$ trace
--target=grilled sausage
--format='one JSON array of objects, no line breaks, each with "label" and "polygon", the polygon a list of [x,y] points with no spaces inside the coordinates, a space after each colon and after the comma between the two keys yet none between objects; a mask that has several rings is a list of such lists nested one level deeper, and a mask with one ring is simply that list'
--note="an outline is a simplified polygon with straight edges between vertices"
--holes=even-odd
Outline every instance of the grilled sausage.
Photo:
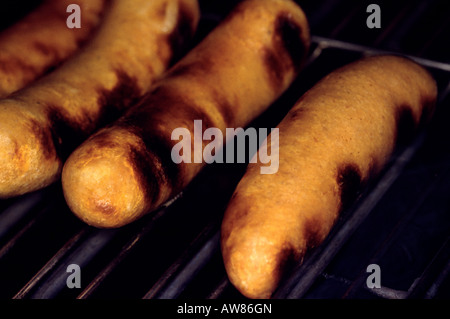
[{"label": "grilled sausage", "polygon": [[[98,24],[108,1],[104,0],[46,0],[40,6],[16,23],[0,33],[0,99],[22,88],[52,68],[57,66],[79,49],[91,35]],[[68,29],[66,22],[68,17],[67,8],[70,4],[78,4],[81,8],[81,28]]]},{"label": "grilled sausage", "polygon": [[269,106],[292,82],[307,55],[309,44],[309,32],[304,12],[291,0],[247,0],[240,3],[207,37],[168,72],[155,86],[153,91],[115,123],[92,136],[71,154],[64,167],[62,181],[66,201],[74,213],[88,224],[98,227],[120,227],[137,219],[168,201],[187,185],[206,163],[175,163],[171,157],[171,150],[178,142],[170,138],[176,128],[186,128],[193,135],[195,120],[202,120],[203,129],[215,127],[223,131],[228,127],[243,127]]},{"label": "grilled sausage", "polygon": [[175,54],[179,54],[186,40],[192,36],[199,18],[199,9],[197,0],[142,0],[128,1],[116,0],[111,3],[110,9],[105,15],[104,21],[93,40],[79,53],[53,72],[6,99],[0,101],[0,197],[8,197],[18,195],[44,187],[60,178],[63,163],[72,150],[96,129],[117,118],[128,107],[149,90],[154,80],[161,75],[173,61]]},{"label": "grilled sausage", "polygon": [[307,250],[320,244],[326,237],[343,207],[353,200],[358,190],[370,177],[379,172],[390,156],[399,138],[404,136],[430,117],[437,94],[435,81],[424,69],[408,59],[389,55],[366,58],[343,67],[331,73],[303,95],[278,126],[279,144],[263,143],[264,153],[278,147],[279,153],[279,168],[277,173],[269,175],[260,175],[260,163],[250,164],[238,185],[226,210],[222,226],[221,245],[225,265],[230,280],[243,295],[252,298],[269,298],[276,288],[287,262],[300,261]]}]

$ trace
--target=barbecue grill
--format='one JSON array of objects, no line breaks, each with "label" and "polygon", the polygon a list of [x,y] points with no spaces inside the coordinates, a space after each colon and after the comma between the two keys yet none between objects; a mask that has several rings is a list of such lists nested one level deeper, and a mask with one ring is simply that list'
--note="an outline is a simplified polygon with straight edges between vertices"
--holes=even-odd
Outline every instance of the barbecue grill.
[{"label": "barbecue grill", "polygon": [[[355,203],[344,211],[324,243],[307,254],[301,264],[293,265],[281,282],[273,297],[279,299],[319,298],[378,299],[446,299],[450,297],[450,22],[450,2],[446,0],[355,1],[343,0],[299,1],[308,17],[312,35],[312,46],[305,68],[287,92],[250,126],[271,128],[276,126],[301,95],[325,75],[338,67],[367,55],[390,53],[406,55],[427,68],[437,80],[439,91],[437,110],[431,123],[397,149],[379,177],[363,189]],[[0,201],[0,299],[177,299],[245,299],[228,281],[223,265],[219,244],[221,219],[234,189],[245,170],[247,164],[213,164],[207,166],[185,190],[169,203],[138,221],[119,229],[97,229],[86,225],[77,219],[66,206],[59,183],[42,190],[15,198]],[[202,16],[196,41],[200,41],[226,14],[238,1],[205,1],[201,2]],[[366,10],[371,1],[381,8],[381,28],[368,28],[365,21],[370,14]],[[70,274],[66,269],[73,264],[79,265],[81,272],[81,287],[69,289],[65,282]],[[379,265],[381,288],[368,288],[369,265]],[[17,18],[35,5],[20,1],[24,5],[12,17]],[[14,21],[4,20],[3,27]],[[10,16],[4,10],[0,17]]]}]

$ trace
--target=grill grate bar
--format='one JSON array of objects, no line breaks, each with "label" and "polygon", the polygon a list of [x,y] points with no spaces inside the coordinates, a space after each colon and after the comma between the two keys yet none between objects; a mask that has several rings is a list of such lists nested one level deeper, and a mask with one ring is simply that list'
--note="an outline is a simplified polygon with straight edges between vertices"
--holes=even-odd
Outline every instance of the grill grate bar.
[{"label": "grill grate bar", "polygon": [[208,262],[219,248],[220,231],[218,230],[217,223],[213,222],[205,227],[205,228],[197,238],[190,244],[188,249],[184,253],[160,278],[160,279],[145,295],[142,299],[172,299],[178,297],[189,283],[194,279],[196,273],[198,273]]},{"label": "grill grate bar", "polygon": [[408,296],[411,299],[415,299],[423,297],[427,299],[430,299],[434,297],[438,291],[441,284],[446,279],[450,272],[450,238],[449,236],[437,253],[425,270],[421,277],[415,282]]},{"label": "grill grate bar", "polygon": [[208,295],[206,299],[210,299],[212,300],[219,299],[220,297],[228,287],[230,287],[231,284],[227,276],[225,275],[223,278],[211,293]]},{"label": "grill grate bar", "polygon": [[387,287],[382,286],[379,288],[370,289],[366,287],[366,289],[372,293],[373,294],[384,299],[406,299],[408,295],[408,291],[398,290]]},{"label": "grill grate bar", "polygon": [[376,296],[387,299],[420,299],[418,298],[430,299],[434,298],[438,292],[440,287],[444,281],[450,275],[450,236],[436,254],[421,276],[414,281],[407,291],[393,289],[383,286],[379,288],[372,289],[365,287],[364,288]]},{"label": "grill grate bar", "polygon": [[426,299],[431,299],[435,297],[443,283],[449,276],[450,274],[450,259],[448,262],[441,272],[436,280],[430,287],[426,293],[425,296]]},{"label": "grill grate bar", "polygon": [[[41,284],[37,287],[30,297],[33,299],[48,299],[55,298],[61,290],[65,288],[66,284],[67,273],[66,270],[68,265],[73,264],[77,264],[82,268],[88,264],[114,237],[118,231],[117,229],[100,230],[88,228],[87,235],[83,241],[79,243],[75,240],[76,244],[73,251],[67,250],[68,254],[57,264],[49,263],[50,266],[58,265],[57,267],[52,269],[50,276]],[[43,270],[48,272],[51,269]],[[75,237],[79,235],[78,233]]]},{"label": "grill grate bar", "polygon": [[0,250],[0,259],[4,258],[8,253],[20,240],[37,222],[41,216],[45,213],[45,211],[41,211],[41,212],[28,222],[27,222],[25,226],[14,235]]},{"label": "grill grate bar", "polygon": [[154,229],[156,221],[160,219],[164,215],[166,211],[164,209],[160,209],[155,213],[147,224],[135,235],[125,244],[119,252],[103,270],[99,273],[79,295],[76,299],[86,299],[90,297],[96,290],[100,285],[114,270],[138,244],[142,239],[144,237]]},{"label": "grill grate bar", "polygon": [[[317,36],[312,36],[312,42],[319,44],[323,48],[335,48],[350,51],[358,51],[365,55],[384,54],[398,54],[389,50],[384,50],[362,45],[329,38],[325,37]],[[414,55],[402,54],[402,55],[411,59],[424,66],[424,67],[431,68],[443,71],[450,72],[450,64],[433,60],[428,59],[419,57]]]},{"label": "grill grate bar", "polygon": [[8,233],[21,221],[30,216],[31,213],[36,210],[37,207],[45,201],[45,192],[35,192],[21,197],[17,200],[11,205],[2,212],[0,216],[0,241],[7,236]]},{"label": "grill grate bar", "polygon": [[88,228],[89,227],[85,227],[68,241],[48,262],[17,294],[12,299],[23,299],[27,297],[31,293],[34,288],[38,286],[45,276],[66,256],[68,252],[72,250],[75,246],[79,244],[80,240],[86,235]]},{"label": "grill grate bar", "polygon": [[386,44],[385,46],[392,50],[402,50],[399,46],[400,41],[403,37],[409,33],[411,29],[423,15],[423,11],[424,12],[432,5],[434,1],[411,1],[397,14],[392,22],[385,28],[383,33],[375,40],[373,46],[377,47],[381,45],[385,42]]},{"label": "grill grate bar", "polygon": [[[435,180],[423,191],[419,198],[415,199],[411,206],[402,217],[395,226],[384,241],[380,243],[379,247],[375,252],[370,261],[369,264],[379,264],[383,256],[401,235],[416,213],[416,212],[420,210],[425,201],[432,192],[434,192],[439,182]],[[342,297],[347,298],[352,298],[357,294],[358,290],[364,283],[368,273],[362,272],[359,275],[349,287]],[[442,180],[448,175],[444,173],[440,176],[440,180]],[[375,289],[371,292],[377,293],[378,289]],[[403,297],[407,297],[409,293],[405,293]],[[448,172],[450,168],[445,171]]]}]

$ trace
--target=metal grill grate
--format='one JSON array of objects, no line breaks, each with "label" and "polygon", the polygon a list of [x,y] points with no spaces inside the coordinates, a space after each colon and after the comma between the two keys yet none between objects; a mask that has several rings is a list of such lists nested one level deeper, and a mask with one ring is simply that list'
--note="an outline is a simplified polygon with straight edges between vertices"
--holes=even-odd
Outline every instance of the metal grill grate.
[{"label": "metal grill grate", "polygon": [[[450,185],[450,131],[446,122],[450,115],[450,54],[449,50],[450,26],[447,18],[450,8],[449,1],[379,1],[383,17],[381,30],[370,30],[365,27],[367,2],[361,1],[357,5],[347,0],[328,0],[319,2],[307,1],[300,3],[309,17],[313,39],[313,46],[306,68],[288,91],[264,114],[251,125],[258,127],[275,127],[299,96],[326,74],[338,67],[366,55],[391,52],[408,55],[429,69],[437,80],[440,92],[437,113],[432,123],[413,141],[396,152],[380,177],[369,186],[356,204],[344,212],[325,243],[313,251],[284,278],[274,298],[450,298],[450,201],[447,196]],[[89,227],[77,220],[66,207],[59,184],[38,192],[0,202],[0,298],[209,298],[213,299],[244,298],[230,285],[223,267],[219,246],[219,228],[223,212],[235,186],[245,170],[245,164],[228,165],[209,165],[178,198],[156,212],[131,225],[115,230],[102,230]],[[203,16],[197,41],[215,26],[236,1],[222,2],[202,1]],[[382,289],[368,289],[365,283],[367,277],[366,266],[377,263],[382,269]],[[82,270],[82,289],[66,288],[67,268],[71,264],[79,264]]]}]

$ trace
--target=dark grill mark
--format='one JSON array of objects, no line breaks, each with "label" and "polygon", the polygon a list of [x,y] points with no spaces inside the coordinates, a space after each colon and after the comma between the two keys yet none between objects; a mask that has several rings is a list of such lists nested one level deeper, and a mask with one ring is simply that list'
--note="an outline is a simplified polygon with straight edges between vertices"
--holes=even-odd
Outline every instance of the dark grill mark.
[{"label": "dark grill mark", "polygon": [[277,280],[279,281],[283,279],[283,277],[290,273],[290,271],[295,265],[303,256],[296,256],[296,255],[293,248],[288,244],[286,244],[284,248],[280,250],[276,259],[280,262],[278,262],[278,267],[275,271],[274,275]]},{"label": "dark grill mark", "polygon": [[223,118],[228,128],[229,127],[234,127],[235,119],[235,115],[233,111],[234,108],[238,108],[240,106],[232,105],[227,98],[216,90],[213,90],[213,97],[215,104]]},{"label": "dark grill mark", "polygon": [[56,157],[57,153],[56,153],[51,133],[41,124],[35,120],[31,119],[29,121],[31,131],[40,143],[43,154],[46,159],[53,159]]},{"label": "dark grill mark", "polygon": [[145,129],[151,130],[151,128],[159,123],[166,123],[174,128],[184,126],[193,130],[194,120],[202,120],[204,128],[217,127],[212,119],[202,111],[202,107],[197,104],[184,94],[163,86],[156,88],[153,92],[140,101],[138,105],[123,118],[119,122]]},{"label": "dark grill mark", "polygon": [[51,57],[51,60],[47,65],[44,70],[43,74],[47,74],[50,73],[55,70],[62,64],[62,60],[63,56],[54,48],[50,46],[46,45],[42,43],[37,42],[33,44],[36,50],[36,51],[40,52],[43,56],[50,57]]},{"label": "dark grill mark", "polygon": [[272,85],[275,89],[279,90],[280,86],[283,84],[285,76],[292,70],[296,73],[299,71],[308,49],[305,45],[302,38],[302,31],[300,26],[291,18],[289,14],[284,12],[279,14],[275,22],[273,39],[271,47],[265,48],[263,55],[263,60],[269,72]]},{"label": "dark grill mark", "polygon": [[67,115],[62,107],[55,105],[46,105],[47,117],[50,123],[50,129],[52,138],[58,157],[63,160],[67,159],[71,152],[86,139],[93,130],[109,123],[118,118],[126,108],[136,101],[140,95],[140,91],[137,85],[136,80],[128,76],[123,72],[117,71],[118,83],[112,90],[100,90],[98,102],[99,109],[97,119],[92,119],[91,115],[85,111],[81,111],[81,114],[76,118]]},{"label": "dark grill mark", "polygon": [[99,148],[114,148],[118,146],[118,142],[116,142],[109,132],[104,130],[101,130],[89,138],[89,141],[91,141],[95,143],[98,147]]},{"label": "dark grill mark", "polygon": [[278,49],[282,46],[289,55],[293,65],[297,72],[300,68],[303,60],[306,56],[308,49],[305,44],[302,38],[302,28],[294,21],[292,19],[288,13],[281,13],[278,17],[276,21],[275,32],[276,30],[277,37],[281,38],[281,41],[276,41],[277,45],[276,48]]},{"label": "dark grill mark", "polygon": [[177,19],[177,24],[175,28],[168,38],[173,54],[170,64],[172,64],[181,58],[189,48],[195,33],[195,17],[189,8],[180,1],[180,6]]},{"label": "dark grill mark", "polygon": [[179,164],[174,163],[171,157],[171,152],[173,144],[169,137],[168,142],[166,139],[159,137],[155,134],[144,139],[144,144],[146,145],[147,151],[153,156],[157,157],[162,167],[162,173],[163,177],[170,186],[173,192],[178,192],[183,185],[183,173],[182,175],[183,164]]},{"label": "dark grill mark", "polygon": [[368,173],[367,172],[367,177],[363,180],[367,180],[369,182],[373,179],[377,177],[384,164],[382,163],[380,163],[380,161],[376,159],[376,156],[371,156]]},{"label": "dark grill mark", "polygon": [[306,245],[307,243],[307,248],[312,248],[318,246],[322,241],[323,240],[321,230],[322,225],[321,221],[317,218],[312,217],[312,218],[305,220],[304,225],[304,227],[303,231],[305,235]]},{"label": "dark grill mark", "polygon": [[88,132],[83,128],[82,121],[87,120],[89,116],[85,115],[79,121],[71,118],[62,112],[62,108],[57,106],[48,105],[46,109],[47,111],[47,117],[50,123],[50,130],[53,143],[57,155],[62,161],[66,160],[76,146],[82,143],[88,135]]},{"label": "dark grill mark", "polygon": [[415,134],[417,127],[413,114],[411,110],[411,107],[407,106],[401,106],[397,109],[396,118],[396,123],[397,127],[396,132],[396,138],[395,136],[397,146],[403,146],[409,143],[412,139]]},{"label": "dark grill mark", "polygon": [[57,59],[59,55],[55,48],[51,46],[39,42],[35,42],[34,44],[33,42],[33,46],[36,50],[36,51],[40,53],[44,56],[49,57],[49,56],[52,57],[52,60],[56,60]]},{"label": "dark grill mark", "polygon": [[269,71],[270,76],[270,80],[273,87],[277,89],[280,88],[283,83],[285,75],[289,66],[286,65],[286,61],[280,55],[278,51],[266,48],[264,55],[264,62],[266,66]]},{"label": "dark grill mark", "polygon": [[421,102],[423,106],[423,110],[421,116],[419,124],[419,128],[421,128],[429,122],[433,116],[434,115],[435,107],[436,102],[434,98],[424,97]]},{"label": "dark grill mark", "polygon": [[101,89],[98,93],[98,104],[100,108],[99,122],[98,126],[100,127],[110,123],[119,118],[128,107],[136,103],[142,94],[136,79],[130,76],[121,70],[116,70],[117,78],[117,85],[111,90]]},{"label": "dark grill mark", "polygon": [[35,67],[29,65],[25,62],[20,59],[14,58],[12,58],[5,61],[0,60],[0,71],[3,73],[9,74],[13,74],[18,72],[22,74],[23,73],[33,75],[37,73],[37,71]]},{"label": "dark grill mark", "polygon": [[355,164],[345,164],[338,168],[337,179],[337,183],[339,187],[340,191],[341,203],[341,210],[345,210],[356,200],[360,193],[362,187],[363,181],[361,174],[358,168]]},{"label": "dark grill mark", "polygon": [[[147,139],[142,141],[141,147],[131,147],[130,152],[130,159],[134,170],[139,179],[140,184],[144,190],[146,198],[153,203],[159,199],[160,193],[162,188],[167,186],[171,191],[171,195],[178,193],[183,185],[182,172],[183,166],[175,164],[171,158],[171,154],[172,144],[154,134],[153,136],[147,136]],[[140,130],[135,130],[137,137]]]},{"label": "dark grill mark", "polygon": [[145,198],[152,203],[158,199],[160,193],[160,189],[161,185],[165,182],[164,178],[154,165],[154,160],[151,159],[147,151],[143,148],[135,148],[133,146],[130,150],[129,157],[130,162],[132,165],[141,186],[145,193]]},{"label": "dark grill mark", "polygon": [[[192,77],[193,82],[197,79],[201,81],[208,77],[208,74],[214,71],[212,62],[206,59],[201,61],[199,60],[190,64],[184,65],[180,64],[174,68],[170,72],[170,76],[175,77]],[[206,85],[210,85],[204,90],[210,90],[211,99],[218,109],[223,117],[224,121],[230,126],[234,123],[235,117],[233,109],[238,107],[232,105],[227,97],[220,91],[214,88],[214,84],[206,83]]]},{"label": "dark grill mark", "polygon": [[[94,14],[98,17],[95,19],[88,20],[85,15],[81,14],[81,24],[83,29],[89,30],[88,34],[81,36],[80,35],[84,33],[77,33],[75,39],[76,43],[76,47],[79,48],[83,47],[91,41],[91,39],[95,37],[102,24],[101,21],[103,21],[105,16],[108,11],[110,4],[110,0],[105,0],[107,1],[103,1],[102,5],[99,9],[100,11]],[[64,13],[63,18],[65,24],[66,22],[67,16]],[[81,13],[85,9],[81,3]]]},{"label": "dark grill mark", "polygon": [[[113,125],[128,130],[143,141],[141,149],[133,149],[130,156],[134,165],[136,172],[141,175],[141,183],[147,191],[149,198],[155,199],[159,192],[160,185],[167,184],[172,190],[172,194],[177,193],[187,182],[184,177],[183,171],[188,166],[184,163],[178,164],[174,163],[171,157],[171,150],[178,141],[171,141],[171,131],[178,127],[186,127],[191,133],[193,138],[194,120],[203,120],[203,130],[214,125],[213,120],[197,109],[197,105],[178,93],[164,87],[158,87],[141,101],[134,108]],[[155,166],[158,162],[161,168]]]}]

